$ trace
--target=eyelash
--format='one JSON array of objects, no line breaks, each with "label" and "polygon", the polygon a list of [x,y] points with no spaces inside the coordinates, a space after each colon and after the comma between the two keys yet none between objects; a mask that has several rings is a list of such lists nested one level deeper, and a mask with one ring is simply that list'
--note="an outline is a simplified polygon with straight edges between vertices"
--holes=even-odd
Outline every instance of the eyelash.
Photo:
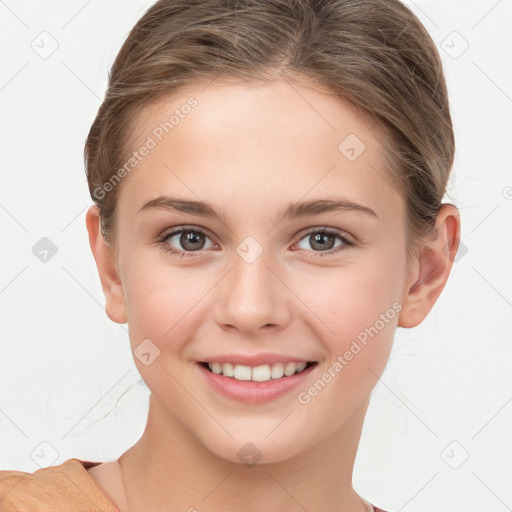
[{"label": "eyelash", "polygon": [[[356,244],[346,236],[341,234],[339,231],[331,228],[314,228],[303,234],[299,241],[300,241],[312,234],[323,234],[335,236],[343,242],[343,244],[329,251],[311,251],[314,255],[314,257],[324,257],[336,254],[347,248]],[[178,251],[169,246],[166,241],[174,236],[185,232],[200,233],[210,238],[208,234],[200,228],[194,227],[180,227],[180,228],[167,233],[158,239],[158,243],[165,252],[175,256],[186,257],[192,256],[201,251]]]}]

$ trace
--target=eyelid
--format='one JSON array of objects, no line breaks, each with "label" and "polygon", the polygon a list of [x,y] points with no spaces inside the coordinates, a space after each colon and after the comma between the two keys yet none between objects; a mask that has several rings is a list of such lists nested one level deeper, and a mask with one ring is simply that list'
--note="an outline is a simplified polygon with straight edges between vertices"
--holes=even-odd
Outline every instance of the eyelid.
[{"label": "eyelid", "polygon": [[[296,235],[298,238],[297,242],[309,234],[322,232],[338,236],[345,239],[349,242],[355,245],[357,243],[354,237],[345,231],[338,228],[334,228],[326,226],[312,226],[314,227],[307,228]],[[201,227],[193,225],[179,225],[168,229],[159,237],[159,241],[163,241],[167,239],[172,235],[175,235],[187,230],[199,232],[209,237],[217,245],[216,237],[212,235],[210,231]]]},{"label": "eyelid", "polygon": [[[209,231],[203,228],[197,226],[187,225],[179,225],[181,226],[176,226],[164,232],[156,241],[160,244],[166,244],[169,239],[177,235],[181,234],[185,232],[191,232],[200,233],[209,239],[213,245],[217,247],[220,246],[215,237],[211,235]],[[208,249],[203,249],[196,251],[188,251],[181,249],[176,250],[169,246],[169,250],[172,252],[173,250],[180,253],[185,253],[191,255],[197,253],[199,254]]]},{"label": "eyelid", "polygon": [[215,238],[210,231],[204,228],[198,226],[190,225],[179,225],[171,228],[163,232],[163,234],[159,236],[159,241],[163,241],[172,235],[178,234],[184,231],[189,231],[198,232],[207,236],[214,242]]},{"label": "eyelid", "polygon": [[306,235],[314,233],[324,233],[334,235],[346,240],[346,241],[352,245],[356,245],[357,241],[354,237],[345,231],[338,228],[333,228],[326,226],[322,226],[320,227],[316,227],[308,228],[304,231],[298,234],[300,237],[298,241],[302,240]]},{"label": "eyelid", "polygon": [[[357,241],[352,235],[343,230],[326,226],[313,226],[302,231],[297,235],[298,239],[294,244],[295,246],[310,234],[317,233],[325,234],[334,236],[341,240],[342,244],[336,248],[324,251],[305,250],[315,258],[320,258],[334,256],[345,249],[359,245]],[[210,239],[214,246],[219,247],[219,243],[215,241],[215,237],[210,234],[209,230],[198,226],[190,225],[179,225],[168,229],[159,237],[158,242],[161,248],[166,252],[176,256],[186,257],[195,256],[199,258],[204,257],[203,251],[210,252],[206,249],[202,249],[197,251],[190,251],[179,249],[177,250],[167,244],[167,240],[183,232],[190,231],[200,233],[204,235]]]}]

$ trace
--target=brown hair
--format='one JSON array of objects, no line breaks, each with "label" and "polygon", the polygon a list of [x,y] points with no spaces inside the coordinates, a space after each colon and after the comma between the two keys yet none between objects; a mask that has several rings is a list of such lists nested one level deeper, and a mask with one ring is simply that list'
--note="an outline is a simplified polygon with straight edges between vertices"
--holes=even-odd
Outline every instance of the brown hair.
[{"label": "brown hair", "polygon": [[124,163],[135,128],[133,121],[144,107],[182,87],[201,79],[213,79],[220,76],[254,82],[269,80],[278,77],[305,77],[325,87],[379,125],[385,135],[380,141],[387,150],[389,175],[404,195],[407,212],[407,234],[409,242],[433,234],[436,215],[440,207],[454,158],[455,144],[445,79],[439,53],[427,31],[410,9],[397,0],[160,0],[151,6],[133,28],[116,58],[109,75],[108,89],[86,140],[84,155],[90,194],[100,210],[102,232],[106,242],[115,244],[115,212],[120,186],[104,187]]}]

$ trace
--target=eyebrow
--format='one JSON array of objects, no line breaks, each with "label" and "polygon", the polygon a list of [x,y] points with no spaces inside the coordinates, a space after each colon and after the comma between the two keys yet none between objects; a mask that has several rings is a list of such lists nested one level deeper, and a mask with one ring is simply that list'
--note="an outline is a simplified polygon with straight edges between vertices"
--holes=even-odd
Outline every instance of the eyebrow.
[{"label": "eyebrow", "polygon": [[[279,217],[286,218],[297,218],[322,214],[337,211],[343,212],[350,211],[363,213],[378,218],[374,210],[366,206],[344,199],[318,199],[309,201],[292,203],[281,213]],[[169,196],[161,195],[144,203],[139,212],[147,211],[157,209],[162,209],[215,218],[224,221],[226,215],[207,202],[201,201],[188,200]]]}]

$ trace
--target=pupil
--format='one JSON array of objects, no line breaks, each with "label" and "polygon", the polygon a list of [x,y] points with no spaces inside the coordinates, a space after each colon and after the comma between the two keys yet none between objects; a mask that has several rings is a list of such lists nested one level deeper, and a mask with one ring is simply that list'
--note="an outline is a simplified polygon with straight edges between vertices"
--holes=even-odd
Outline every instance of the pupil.
[{"label": "pupil", "polygon": [[[187,233],[183,233],[181,239],[182,246],[187,250],[200,248],[202,235],[194,232],[189,232]],[[190,244],[189,248],[186,244]]]},{"label": "pupil", "polygon": [[[315,244],[318,244],[320,249],[325,250],[327,250],[333,247],[333,244],[334,236],[327,233],[319,233],[312,236],[313,240],[312,244],[313,248]],[[331,243],[325,241],[325,238],[329,238],[331,239]]]}]

